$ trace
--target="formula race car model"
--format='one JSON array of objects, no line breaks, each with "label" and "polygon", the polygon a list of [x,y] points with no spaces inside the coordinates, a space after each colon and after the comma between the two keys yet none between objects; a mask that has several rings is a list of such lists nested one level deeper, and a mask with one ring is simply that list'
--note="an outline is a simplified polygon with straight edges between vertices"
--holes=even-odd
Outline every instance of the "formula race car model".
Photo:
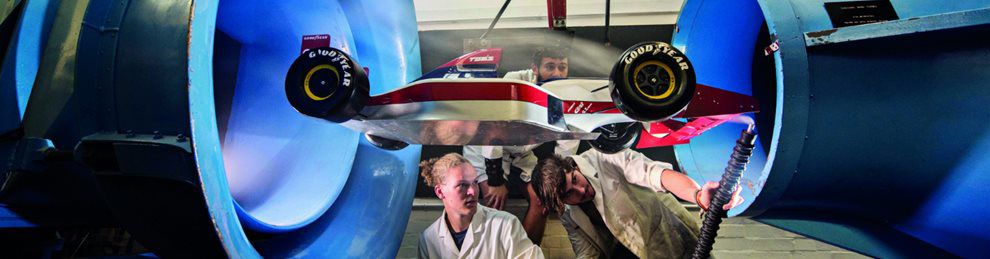
[{"label": "formula race car model", "polygon": [[644,42],[631,47],[620,56],[607,79],[559,79],[537,84],[516,80],[496,78],[496,70],[501,57],[502,49],[484,49],[469,53],[447,63],[409,84],[383,94],[369,97],[369,81],[366,73],[356,61],[340,50],[327,47],[307,51],[294,61],[287,73],[285,87],[288,100],[299,113],[333,122],[363,133],[369,142],[383,149],[398,150],[410,144],[433,145],[486,145],[509,146],[533,144],[559,140],[590,140],[594,148],[611,153],[630,147],[638,141],[638,148],[686,143],[693,137],[742,113],[755,112],[758,106],[752,97],[695,83],[695,73],[690,62],[681,51],[664,42]]}]

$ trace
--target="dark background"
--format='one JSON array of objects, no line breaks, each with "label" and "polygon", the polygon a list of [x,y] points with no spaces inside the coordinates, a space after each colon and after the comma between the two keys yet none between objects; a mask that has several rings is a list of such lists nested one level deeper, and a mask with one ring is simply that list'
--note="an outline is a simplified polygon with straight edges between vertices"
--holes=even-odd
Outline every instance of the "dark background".
[{"label": "dark background", "polygon": [[[552,32],[544,28],[504,29],[495,29],[486,36],[490,47],[504,49],[498,72],[499,77],[510,71],[529,69],[533,52],[538,48],[550,45],[570,46],[569,57],[569,77],[605,77],[618,59],[618,55],[627,48],[637,43],[647,41],[657,41],[670,42],[675,25],[645,25],[643,26],[614,26],[609,29],[611,48],[604,45],[604,27],[583,27],[569,28],[570,32]],[[423,74],[478,47],[478,39],[486,30],[446,30],[444,31],[423,31],[419,32]],[[638,150],[652,159],[673,164],[675,168],[679,168],[671,147],[656,147]],[[441,156],[448,153],[461,153],[461,146],[424,146],[422,150],[422,160]],[[533,151],[540,159],[553,153],[555,143],[549,141]],[[427,188],[420,178],[415,197],[435,197],[432,188]],[[521,190],[510,188],[510,198],[523,198]],[[579,153],[591,147],[586,143],[582,143]]]}]

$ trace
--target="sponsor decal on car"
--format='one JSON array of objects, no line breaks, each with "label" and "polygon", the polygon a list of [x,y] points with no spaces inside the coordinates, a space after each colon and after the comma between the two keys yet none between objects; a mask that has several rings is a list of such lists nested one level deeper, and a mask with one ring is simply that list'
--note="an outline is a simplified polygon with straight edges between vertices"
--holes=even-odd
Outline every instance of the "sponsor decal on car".
[{"label": "sponsor decal on car", "polygon": [[658,43],[656,44],[647,44],[639,47],[633,51],[630,51],[623,59],[624,64],[630,64],[635,58],[646,53],[651,53],[655,55],[662,53],[673,58],[677,62],[679,67],[683,70],[688,70],[689,66],[685,60],[685,58],[679,55],[675,49],[671,45]]},{"label": "sponsor decal on car", "polygon": [[469,60],[471,62],[487,62],[494,61],[494,56],[483,56],[481,57],[470,57]]},{"label": "sponsor decal on car", "polygon": [[347,56],[339,54],[336,50],[320,49],[316,49],[307,53],[309,58],[314,58],[318,56],[323,56],[332,58],[331,63],[338,63],[343,73],[343,78],[341,84],[346,87],[349,87],[351,83],[351,74],[350,72],[352,68],[350,65],[349,59]]}]

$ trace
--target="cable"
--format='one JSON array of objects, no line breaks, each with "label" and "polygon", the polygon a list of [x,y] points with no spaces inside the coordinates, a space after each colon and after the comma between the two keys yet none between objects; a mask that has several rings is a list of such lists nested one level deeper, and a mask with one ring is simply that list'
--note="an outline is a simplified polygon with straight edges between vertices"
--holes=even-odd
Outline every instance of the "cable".
[{"label": "cable", "polygon": [[495,25],[498,21],[507,7],[511,1],[512,0],[506,0],[499,11],[494,19],[491,23],[487,30],[480,38],[480,39],[484,40],[488,33],[492,31]]},{"label": "cable", "polygon": [[604,38],[604,42],[605,46],[611,46],[610,37],[609,38],[610,18],[610,0],[606,0],[605,17]]}]

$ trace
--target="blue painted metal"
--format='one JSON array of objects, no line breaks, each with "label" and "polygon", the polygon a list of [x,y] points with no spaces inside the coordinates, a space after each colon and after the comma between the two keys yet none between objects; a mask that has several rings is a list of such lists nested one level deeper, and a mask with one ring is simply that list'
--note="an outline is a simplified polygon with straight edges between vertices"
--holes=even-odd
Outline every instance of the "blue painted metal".
[{"label": "blue painted metal", "polygon": [[[73,52],[46,53],[45,62],[67,60],[79,66],[49,71],[40,90],[36,88],[25,116],[27,136],[50,140],[60,150],[76,149],[76,157],[90,168],[53,166],[47,170],[59,172],[51,182],[71,180],[83,190],[69,189],[54,199],[73,193],[98,194],[96,180],[121,223],[144,245],[162,256],[216,256],[237,257],[331,255],[339,257],[341,249],[354,257],[395,257],[407,220],[410,206],[415,185],[420,146],[412,146],[398,152],[384,152],[359,143],[359,134],[330,123],[305,118],[292,110],[280,88],[289,64],[299,53],[303,34],[331,34],[333,46],[347,51],[371,70],[372,94],[388,91],[420,76],[418,34],[411,0],[367,1],[156,1],[96,0],[64,3],[59,15],[84,14],[80,21],[65,20],[63,24],[81,24],[77,48],[72,41],[56,46]],[[24,212],[26,203],[0,199],[0,227],[62,226],[59,221],[85,226],[103,226],[109,223],[86,218],[40,218]],[[266,242],[250,241],[244,229],[277,234]],[[32,198],[51,191],[25,186]],[[225,47],[237,48],[235,52],[214,49],[221,36]],[[100,218],[111,219],[99,207],[89,211]],[[84,210],[56,203],[49,207],[66,207],[80,212]],[[85,182],[62,174],[87,176]],[[8,147],[4,141],[2,152],[20,150]],[[3,126],[19,126],[20,121]]]},{"label": "blue painted metal", "polygon": [[[44,159],[43,152],[53,146],[51,142],[47,139],[23,138],[15,141],[7,140],[0,140],[0,161],[4,166],[3,171],[0,171],[0,196],[6,196],[15,191],[13,187],[17,185],[22,179],[24,174],[34,174],[44,170],[44,164],[40,162]],[[13,228],[36,227],[37,224],[21,217],[5,203],[0,203],[0,226],[4,227]]]},{"label": "blue painted metal", "polygon": [[805,42],[808,47],[812,47],[847,42],[928,32],[944,30],[963,29],[974,26],[990,23],[990,9],[978,9],[974,10],[943,14],[939,14],[905,20],[898,20],[857,26],[805,33]]},{"label": "blue painted metal", "polygon": [[[357,61],[362,62],[360,53],[353,53],[356,49],[347,16],[342,7],[335,2],[289,1],[226,1],[219,4],[216,28],[240,43],[236,85],[233,95],[222,148],[231,193],[237,202],[241,219],[245,226],[257,231],[275,233],[297,229],[315,220],[326,211],[338,196],[346,181],[358,142],[359,134],[340,126],[300,115],[288,103],[281,88],[272,86],[283,85],[288,65],[300,54],[303,34],[330,34],[332,47],[351,51]],[[272,8],[285,11],[271,12]]]},{"label": "blue painted metal", "polygon": [[24,5],[22,12],[29,15],[19,15],[8,17],[19,21],[12,21],[14,25],[13,34],[7,47],[0,71],[0,111],[0,132],[8,132],[18,127],[23,117],[35,78],[40,64],[41,54],[47,41],[49,31],[59,0],[25,0],[20,3]]},{"label": "blue painted metal", "polygon": [[191,142],[205,200],[209,206],[209,215],[222,239],[222,245],[228,257],[259,258],[259,254],[250,244],[240,222],[234,200],[229,188],[218,133],[217,121],[214,104],[213,65],[215,57],[213,53],[218,5],[217,1],[196,1],[193,7],[193,18],[190,23],[189,72],[189,116],[193,123],[191,129]]},{"label": "blue painted metal", "polygon": [[3,228],[18,228],[37,227],[39,226],[35,223],[26,219],[21,215],[14,210],[10,209],[5,203],[0,209],[0,223]]},{"label": "blue painted metal", "polygon": [[[277,71],[277,77],[271,77],[271,68],[283,61],[288,65],[297,54],[302,34],[331,34],[331,46],[351,51],[352,55],[371,70],[372,93],[388,91],[417,76],[419,70],[418,43],[411,3],[404,1],[394,1],[391,8],[366,8],[364,3],[343,1],[338,8],[333,3],[271,2],[222,2],[217,17],[217,28],[241,43],[238,83],[223,148],[224,160],[229,171],[231,164],[257,162],[231,159],[232,147],[257,152],[250,149],[271,148],[260,143],[247,143],[246,147],[236,147],[237,133],[252,134],[269,131],[271,135],[285,134],[284,125],[306,126],[310,134],[292,134],[290,140],[299,142],[294,146],[282,149],[304,157],[290,157],[286,167],[298,169],[300,162],[323,158],[347,159],[355,155],[350,143],[357,144],[357,134],[334,125],[315,121],[283,121],[268,131],[256,124],[270,124],[272,118],[298,116],[287,104],[275,109],[287,109],[291,114],[280,114],[276,111],[262,111],[258,109],[272,109],[271,104],[285,102],[285,98],[270,98],[282,95],[265,92],[273,79],[281,83],[283,71]],[[342,166],[334,167],[311,165],[322,170],[300,177],[314,183],[325,192],[334,195],[326,205],[335,204],[328,213],[320,213],[300,224],[275,230],[283,234],[267,243],[254,243],[265,256],[299,256],[341,251],[334,246],[348,246],[350,241],[359,242],[361,235],[374,232],[391,233],[391,239],[376,235],[374,242],[362,243],[375,247],[356,251],[367,253],[396,253],[408,215],[404,213],[386,213],[390,211],[408,211],[416,178],[415,164],[419,157],[419,147],[410,147],[397,153],[370,150],[352,167]],[[284,213],[296,206],[305,205],[305,199],[313,199],[314,193],[289,189],[297,195],[278,200],[272,195],[257,196],[290,208],[267,211],[271,217],[290,216]],[[227,246],[229,250],[253,254],[246,244],[235,240]],[[291,29],[262,31],[255,29],[260,26],[272,26],[271,22],[284,22]],[[256,210],[239,211],[240,220],[249,222],[260,218],[252,214]],[[291,17],[265,15],[271,8],[284,9]],[[237,204],[245,204],[238,196],[235,182],[229,186]],[[349,215],[376,210],[382,212],[374,217],[364,213],[359,217],[343,217]],[[227,235],[241,236],[235,225],[230,225]],[[274,230],[247,223],[246,227],[262,231]],[[363,188],[370,183],[395,189]],[[340,18],[332,22],[326,22],[327,16]],[[339,237],[354,233],[356,239]],[[330,182],[315,182],[320,178],[327,178]],[[227,179],[234,179],[234,174],[228,171]],[[304,155],[319,155],[308,160]],[[349,172],[361,177],[346,177]],[[259,190],[247,187],[248,193]],[[327,152],[344,152],[336,156]],[[376,199],[386,194],[387,200]],[[328,11],[339,15],[324,15]],[[382,157],[392,157],[384,163]],[[284,186],[299,188],[298,184]],[[348,190],[341,193],[346,183]]]},{"label": "blue painted metal", "polygon": [[421,75],[421,62],[418,35],[418,28],[415,22],[415,10],[411,1],[399,1],[395,0],[380,3],[390,6],[384,9],[377,4],[370,4],[366,1],[354,0],[344,0],[340,2],[346,14],[352,31],[360,64],[369,67],[370,95],[376,95],[387,92],[400,87],[412,81]]},{"label": "blue painted metal", "polygon": [[[950,255],[973,257],[990,254],[990,229],[978,216],[990,212],[990,206],[972,202],[990,193],[985,183],[990,156],[987,145],[990,138],[990,114],[984,105],[990,101],[990,73],[985,69],[990,43],[983,37],[990,29],[987,12],[990,1],[958,1],[952,3],[908,0],[891,2],[902,20],[833,29],[823,7],[824,1],[791,1],[783,0],[735,1],[687,0],[673,42],[684,49],[697,69],[699,82],[744,93],[764,87],[775,88],[775,97],[759,100],[776,108],[768,119],[756,120],[772,132],[761,132],[761,138],[769,138],[761,152],[766,161],[751,163],[746,175],[759,177],[742,195],[751,201],[731,211],[730,215],[755,216],[758,220],[869,255],[881,257],[938,257]],[[711,131],[674,150],[687,173],[698,180],[711,179],[722,171],[717,165],[723,165],[737,131],[723,126],[725,132]],[[767,24],[767,32],[779,41],[780,50],[772,54],[776,82],[769,85],[746,85],[758,68],[749,63],[763,46],[749,45],[755,37],[740,34],[759,34],[762,22]]]},{"label": "blue painted metal", "polygon": [[[913,18],[955,12],[986,8],[987,2],[982,0],[962,1],[939,1],[917,0],[890,0],[891,4],[900,19],[905,20]],[[824,2],[839,2],[837,1],[814,0],[802,1],[784,1],[778,2],[772,0],[770,1],[760,1],[764,7],[770,7],[766,4],[776,3],[787,4],[782,6],[788,8],[788,13],[793,13],[793,17],[800,17],[800,19],[794,19],[793,22],[805,32],[819,31],[823,30],[832,29],[832,25],[823,7]],[[790,19],[783,16],[772,15],[777,17],[769,19]]]},{"label": "blue painted metal", "polygon": [[[688,1],[682,9],[682,19],[694,21],[690,23],[679,23],[673,42],[676,47],[685,51],[694,66],[698,83],[744,94],[751,94],[750,70],[737,68],[751,66],[754,46],[745,44],[725,44],[729,42],[755,42],[763,20],[759,13],[759,4],[748,1]],[[716,181],[720,179],[739,133],[748,126],[733,120],[712,129],[700,136],[693,138],[689,144],[673,146],[682,171],[698,181]],[[740,185],[745,188],[741,195],[746,199],[745,203],[730,211],[729,215],[737,215],[752,203],[759,194],[765,175],[761,173],[767,157],[764,147],[758,145],[754,151],[747,171],[740,180]],[[708,13],[721,9],[720,19],[706,19],[695,16]],[[734,28],[725,24],[734,24]]]},{"label": "blue painted metal", "polygon": [[[264,3],[246,1],[242,2],[221,2],[216,27],[241,43],[240,62],[237,91],[242,97],[235,96],[234,107],[240,102],[252,110],[266,108],[265,104],[286,102],[284,98],[269,98],[283,94],[264,91],[281,89],[268,87],[275,78],[281,83],[283,71],[278,71],[278,77],[273,78],[267,68],[283,66],[265,64],[289,64],[298,54],[302,34],[331,34],[331,46],[351,51],[352,56],[370,69],[371,94],[386,92],[404,84],[419,74],[419,50],[412,3],[407,1],[378,2],[371,9],[366,2],[342,1],[339,7],[325,3],[279,2]],[[330,211],[316,215],[309,225],[301,224],[291,229],[279,230],[283,235],[255,245],[263,255],[271,257],[298,256],[313,257],[340,256],[339,251],[347,251],[353,257],[395,257],[409,214],[392,212],[409,210],[415,183],[420,146],[412,146],[397,152],[387,152],[372,148],[365,143],[357,148],[357,133],[321,121],[303,120],[298,122],[284,121],[308,127],[314,136],[294,135],[293,140],[307,143],[298,143],[296,155],[318,155],[310,160],[304,157],[291,158],[292,167],[298,167],[300,162],[333,156],[330,152],[358,152],[335,155],[343,158],[357,157],[353,167],[319,167],[318,175],[309,175],[301,179],[336,176],[315,186],[334,194]],[[242,126],[255,128],[244,133],[256,135],[258,126],[246,123],[268,124],[273,116],[299,116],[286,104],[276,109],[286,109],[290,114],[272,114],[272,110],[248,116]],[[223,150],[228,170],[232,160],[227,154],[232,147],[232,132],[240,131],[233,121],[238,111],[232,110]],[[281,31],[274,30],[258,32],[257,26],[269,26],[275,21],[298,27]],[[285,9],[294,17],[265,16],[272,8]],[[284,199],[279,202],[296,207],[303,202]],[[327,17],[341,18],[327,23]],[[273,55],[273,48],[285,55]],[[312,195],[312,192],[298,192],[298,195]],[[261,196],[271,203],[273,198]],[[313,199],[298,196],[293,199]],[[240,212],[242,222],[247,219]],[[380,8],[384,3],[391,8]],[[328,11],[339,15],[326,15]]]},{"label": "blue painted metal", "polygon": [[[17,28],[5,60],[3,79],[0,96],[4,101],[0,103],[5,113],[0,120],[2,129],[25,128],[23,138],[17,139],[18,134],[9,135],[0,141],[4,150],[0,152],[9,154],[28,151],[9,145],[31,139],[50,141],[54,147],[69,151],[79,138],[73,140],[74,132],[92,130],[89,123],[48,124],[42,127],[22,127],[31,120],[32,107],[54,110],[64,109],[64,100],[55,97],[69,97],[54,93],[52,87],[59,89],[71,89],[71,85],[54,85],[56,74],[71,76],[71,72],[65,73],[66,68],[70,68],[74,62],[64,62],[73,59],[61,59],[64,63],[55,62],[54,57],[61,55],[58,48],[75,44],[67,42],[66,36],[55,31],[64,33],[70,23],[79,24],[80,20],[67,19],[56,17],[56,8],[69,13],[76,11],[74,7],[87,1],[52,1],[35,0],[23,2],[26,12]],[[101,195],[91,172],[74,163],[58,163],[42,169],[36,168],[21,171],[0,199],[0,227],[74,227],[83,226],[100,227],[114,224],[114,220]],[[25,94],[41,95],[57,101],[30,101],[22,115],[22,99]],[[54,121],[66,122],[71,119],[58,120],[53,116],[39,121],[35,115],[34,125],[41,125]],[[69,142],[47,136],[42,131],[56,131]],[[5,156],[1,170],[14,170]],[[42,86],[35,87],[35,73],[44,78]],[[85,114],[80,110],[69,110],[65,113]],[[41,48],[58,50],[41,53]],[[62,117],[72,117],[63,113]]]},{"label": "blue painted metal", "polygon": [[386,151],[375,147],[362,138],[355,160],[354,169],[341,196],[328,212],[314,223],[295,232],[291,235],[277,236],[265,241],[256,242],[255,245],[265,257],[276,258],[296,257],[309,258],[395,258],[405,231],[418,177],[417,162],[420,156],[420,148],[411,146],[399,151]]}]

